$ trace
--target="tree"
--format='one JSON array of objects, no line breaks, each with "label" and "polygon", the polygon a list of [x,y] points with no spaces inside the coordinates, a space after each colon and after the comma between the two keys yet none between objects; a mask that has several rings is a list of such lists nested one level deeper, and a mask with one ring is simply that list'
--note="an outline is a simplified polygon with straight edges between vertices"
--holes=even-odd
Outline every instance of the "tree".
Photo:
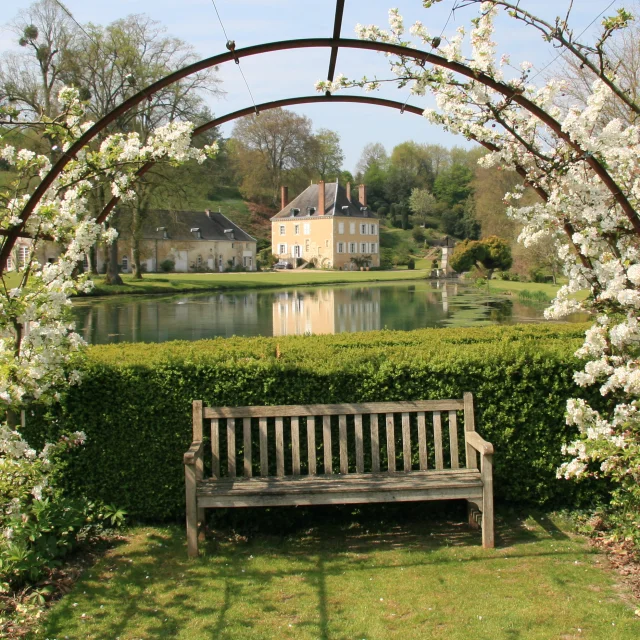
[{"label": "tree", "polygon": [[339,177],[342,165],[344,161],[344,154],[340,146],[340,135],[334,131],[327,129],[319,129],[318,132],[311,137],[308,144],[307,159],[305,163],[310,171],[322,180],[335,179]]},{"label": "tree", "polygon": [[473,171],[465,164],[457,162],[440,172],[434,183],[433,192],[438,200],[445,203],[450,206],[464,202],[472,192],[472,188],[471,183],[473,179]]},{"label": "tree", "polygon": [[481,260],[482,265],[488,270],[487,279],[490,280],[495,269],[504,270],[508,270],[512,265],[513,261],[509,244],[503,239],[497,236],[491,236],[482,240],[481,242],[485,249],[485,255]]},{"label": "tree", "polygon": [[429,218],[432,218],[436,210],[436,200],[432,193],[425,189],[416,188],[412,190],[409,200],[409,207],[413,214],[411,221],[414,226],[419,225],[424,226]]},{"label": "tree", "polygon": [[356,166],[356,173],[362,175],[366,174],[369,169],[374,165],[381,169],[386,169],[388,161],[388,155],[384,146],[379,143],[369,143],[364,147],[359,160]]},{"label": "tree", "polygon": [[464,240],[456,245],[450,260],[450,265],[453,270],[459,273],[468,271],[474,266],[481,262],[486,257],[486,249],[482,242],[472,240]]},{"label": "tree", "polygon": [[[88,114],[97,121],[134,93],[174,71],[194,62],[199,58],[191,45],[177,38],[166,35],[166,29],[159,23],[144,15],[131,15],[107,26],[87,25],[85,29],[91,37],[82,39],[82,48],[65,67],[61,75],[68,83],[78,87],[88,101]],[[211,119],[212,115],[205,105],[204,95],[220,95],[219,81],[214,70],[207,70],[192,75],[154,94],[138,108],[130,111],[118,118],[115,127],[121,131],[136,131],[145,142],[154,129],[168,122],[184,120],[201,124]],[[128,229],[132,242],[132,264],[135,277],[141,278],[140,245],[143,223],[148,214],[153,191],[165,189],[164,203],[178,202],[182,181],[172,181],[172,173],[160,168],[154,168],[135,184],[136,199],[120,210],[118,223]],[[107,276],[107,282],[120,283],[116,265],[111,263]],[[93,195],[93,205],[97,213],[105,204],[100,192]],[[111,255],[114,260],[117,253],[113,249]]]},{"label": "tree", "polygon": [[55,0],[40,0],[20,12],[8,28],[18,37],[18,42],[24,51],[20,53],[5,52],[0,60],[0,101],[15,104],[27,117],[36,118],[41,116],[54,117],[58,112],[60,107],[56,103],[56,97],[61,85],[62,76],[80,50],[77,26]]},{"label": "tree", "polygon": [[242,178],[240,189],[244,196],[250,199],[265,199],[276,205],[279,198],[279,190],[287,173],[304,166],[307,151],[312,134],[310,119],[284,109],[273,109],[256,116],[248,116],[237,121],[232,132],[234,147],[238,155],[237,162]]}]

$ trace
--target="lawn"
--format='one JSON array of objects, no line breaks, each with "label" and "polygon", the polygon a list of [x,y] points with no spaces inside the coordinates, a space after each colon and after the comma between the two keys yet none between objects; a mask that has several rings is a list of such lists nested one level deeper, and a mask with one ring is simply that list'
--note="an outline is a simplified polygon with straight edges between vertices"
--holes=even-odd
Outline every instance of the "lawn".
[{"label": "lawn", "polygon": [[49,613],[36,636],[41,638],[132,639],[168,638],[198,640],[340,639],[377,640],[420,638],[455,640],[479,639],[635,639],[640,637],[640,622],[630,595],[607,566],[606,558],[590,548],[584,539],[571,533],[569,523],[558,516],[548,517],[535,513],[523,517],[506,513],[497,522],[497,549],[484,551],[480,545],[479,533],[465,526],[463,508],[426,505],[402,506],[380,521],[380,512],[339,508],[325,509],[323,515],[283,536],[264,533],[220,535],[204,544],[205,553],[197,560],[187,560],[183,527],[134,528],[125,542],[110,550]]},{"label": "lawn", "polygon": [[163,274],[145,274],[142,280],[136,280],[127,274],[123,275],[124,286],[105,286],[103,277],[99,276],[94,278],[96,286],[91,295],[167,293],[177,293],[187,291],[234,290],[313,285],[329,285],[347,283],[357,283],[384,282],[402,280],[424,279],[428,275],[424,270],[405,270],[396,271],[330,271],[312,270],[271,272],[217,273]]}]

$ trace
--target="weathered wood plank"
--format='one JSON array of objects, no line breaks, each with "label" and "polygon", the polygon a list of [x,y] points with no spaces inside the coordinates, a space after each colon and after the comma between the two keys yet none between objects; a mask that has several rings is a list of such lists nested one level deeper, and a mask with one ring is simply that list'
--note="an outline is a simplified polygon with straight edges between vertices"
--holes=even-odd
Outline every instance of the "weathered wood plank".
[{"label": "weathered wood plank", "polygon": [[315,476],[317,472],[316,457],[315,421],[315,417],[311,416],[307,416],[307,438],[308,460],[308,476]]},{"label": "weathered wood plank", "polygon": [[188,553],[189,557],[196,557],[198,553],[198,502],[196,492],[196,471],[193,465],[185,465],[185,480],[186,502],[186,520]]},{"label": "weathered wood plank", "polygon": [[404,471],[411,471],[412,467],[411,460],[411,450],[410,427],[410,417],[409,413],[402,413],[402,426],[403,448],[403,453]]},{"label": "weathered wood plank", "polygon": [[[463,395],[464,411],[464,426],[465,432],[475,431],[475,425],[473,401],[473,395],[469,392],[465,392]],[[475,451],[467,441],[465,446],[466,460],[466,467],[470,469],[477,469],[478,467],[477,456]]]},{"label": "weathered wood plank", "polygon": [[459,469],[459,456],[458,441],[457,418],[456,411],[449,411],[449,434],[450,446],[451,468],[454,469]]},{"label": "weathered wood plank", "polygon": [[481,471],[483,486],[482,517],[482,538],[483,548],[494,548],[495,544],[494,537],[494,517],[493,494],[493,454],[481,455]]},{"label": "weathered wood plank", "polygon": [[232,478],[236,476],[236,457],[235,434],[235,419],[227,419],[227,458],[228,476]]},{"label": "weathered wood plank", "polygon": [[251,428],[251,418],[243,418],[243,440],[244,458],[243,473],[245,477],[252,477],[252,451]]},{"label": "weathered wood plank", "polygon": [[356,455],[356,473],[364,473],[364,460],[363,437],[362,415],[358,414],[354,418],[354,423]]},{"label": "weathered wood plank", "polygon": [[262,477],[268,476],[268,456],[267,425],[267,418],[265,417],[259,419],[259,431],[260,453],[260,473]]},{"label": "weathered wood plank", "polygon": [[201,441],[203,438],[203,400],[194,400],[192,404],[192,415],[193,419],[192,424],[192,430],[193,434],[192,441]]},{"label": "weathered wood plank", "polygon": [[211,439],[212,461],[212,477],[216,478],[220,478],[220,465],[219,442],[219,419],[211,419]]},{"label": "weathered wood plank", "polygon": [[427,470],[428,464],[426,434],[426,417],[425,412],[419,412],[417,416],[418,426],[419,454],[419,458],[420,470]]},{"label": "weathered wood plank", "polygon": [[380,456],[379,435],[378,414],[374,413],[370,416],[371,447],[372,472],[377,474],[380,470]]},{"label": "weathered wood plank", "polygon": [[450,400],[434,400],[374,403],[361,403],[326,405],[304,405],[229,407],[206,407],[204,411],[204,418],[253,417],[291,417],[305,415],[347,415],[398,412],[438,411],[460,410],[465,406],[462,400],[452,399]]},{"label": "weathered wood plank", "polygon": [[[192,430],[193,436],[193,441],[201,442],[203,439],[203,424],[204,420],[203,409],[203,404],[202,400],[194,400],[192,408],[193,426]],[[204,459],[202,455],[197,458],[195,468],[195,477],[196,483],[201,482],[204,476]],[[204,522],[204,510],[201,508],[197,508],[197,517],[198,523]],[[24,420],[25,417],[25,412],[23,411],[21,416]]]},{"label": "weathered wood plank", "polygon": [[347,437],[347,420],[346,415],[339,415],[339,444],[340,466],[340,473],[344,475],[348,474],[348,460]]},{"label": "weathered wood plank", "polygon": [[276,453],[276,476],[284,476],[284,447],[283,424],[283,417],[277,417],[275,421],[275,431]]},{"label": "weathered wood plank", "polygon": [[323,435],[324,469],[325,474],[329,475],[332,474],[332,461],[331,438],[331,416],[327,415],[323,415]]},{"label": "weathered wood plank", "polygon": [[391,413],[386,413],[386,436],[387,448],[388,466],[388,470],[390,473],[396,471],[395,435],[394,428],[394,415]]},{"label": "weathered wood plank", "polygon": [[443,461],[443,447],[442,434],[441,415],[439,411],[433,411],[433,418],[434,442],[435,451],[436,470],[442,470],[444,466]]},{"label": "weathered wood plank", "polygon": [[294,476],[300,476],[300,451],[299,428],[299,417],[291,417],[291,430],[292,452],[292,472]]}]

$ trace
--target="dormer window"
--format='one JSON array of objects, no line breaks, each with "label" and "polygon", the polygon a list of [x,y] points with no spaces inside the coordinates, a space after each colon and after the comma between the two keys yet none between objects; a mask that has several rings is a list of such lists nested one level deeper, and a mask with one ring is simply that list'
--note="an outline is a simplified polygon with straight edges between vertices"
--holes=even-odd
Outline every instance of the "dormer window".
[{"label": "dormer window", "polygon": [[162,239],[166,240],[170,238],[169,237],[168,232],[166,227],[158,227],[157,229],[156,227],[156,232],[162,232]]},{"label": "dormer window", "polygon": [[225,229],[224,232],[225,236],[230,240],[235,240],[234,229]]},{"label": "dormer window", "polygon": [[309,206],[311,207],[307,207],[307,215],[311,216],[312,215],[316,212],[317,208],[315,207]]},{"label": "dormer window", "polygon": [[202,239],[202,235],[201,230],[200,228],[191,228],[190,231],[195,235],[196,239]]},{"label": "dormer window", "polygon": [[291,216],[294,217],[300,214],[300,209],[298,208],[292,208],[290,211]]}]

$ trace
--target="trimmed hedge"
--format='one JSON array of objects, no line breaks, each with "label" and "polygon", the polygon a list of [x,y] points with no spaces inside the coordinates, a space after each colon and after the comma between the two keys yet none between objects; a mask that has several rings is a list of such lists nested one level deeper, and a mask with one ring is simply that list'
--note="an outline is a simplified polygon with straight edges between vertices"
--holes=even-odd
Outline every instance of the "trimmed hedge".
[{"label": "trimmed hedge", "polygon": [[191,400],[200,398],[212,406],[261,405],[456,398],[469,389],[475,394],[477,430],[495,445],[495,491],[498,498],[511,501],[571,506],[594,496],[593,486],[557,480],[554,471],[561,461],[560,446],[574,435],[563,419],[566,398],[578,393],[571,376],[579,364],[572,355],[581,343],[586,326],[545,324],[463,329],[433,329],[404,332],[383,331],[329,336],[219,339],[206,341],[101,346],[89,348],[84,383],[69,390],[52,412],[53,419],[44,432],[38,419],[27,420],[27,439],[38,445],[65,430],[85,430],[88,441],[66,469],[69,484],[89,497],[122,506],[134,518],[159,521],[184,517],[184,481],[182,456],[191,441]]}]

